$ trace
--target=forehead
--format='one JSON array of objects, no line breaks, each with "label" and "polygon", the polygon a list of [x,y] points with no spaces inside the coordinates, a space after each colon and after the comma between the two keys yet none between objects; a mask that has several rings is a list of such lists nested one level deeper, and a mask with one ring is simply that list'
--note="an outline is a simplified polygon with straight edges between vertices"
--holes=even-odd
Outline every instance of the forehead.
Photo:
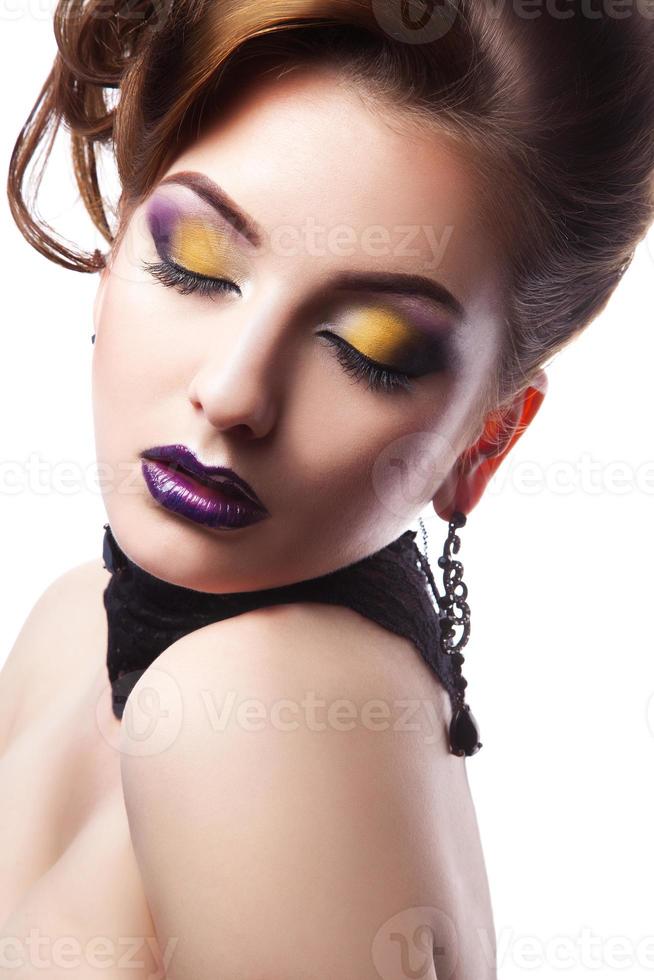
[{"label": "forehead", "polygon": [[[471,316],[497,303],[502,257],[484,226],[472,167],[467,165],[464,153],[446,135],[430,132],[424,136],[398,123],[397,113],[369,100],[331,69],[298,69],[278,78],[268,75],[250,81],[196,141],[175,160],[166,173],[189,169],[207,173],[271,237],[289,227],[295,231],[293,255],[294,273],[315,277],[341,269],[413,272],[437,278],[462,302]],[[290,258],[288,248],[271,256],[272,261]]]}]

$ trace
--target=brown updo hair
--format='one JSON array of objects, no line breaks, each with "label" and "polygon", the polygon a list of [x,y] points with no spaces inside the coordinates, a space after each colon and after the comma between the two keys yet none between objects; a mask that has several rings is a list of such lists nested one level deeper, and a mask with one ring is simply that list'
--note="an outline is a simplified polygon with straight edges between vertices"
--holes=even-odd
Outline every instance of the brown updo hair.
[{"label": "brown updo hair", "polygon": [[[243,81],[268,67],[325,62],[337,66],[365,93],[377,96],[419,131],[445,134],[461,146],[479,179],[480,214],[507,253],[508,285],[504,340],[497,371],[484,395],[487,407],[495,411],[532,381],[538,369],[602,311],[654,217],[654,22],[638,7],[611,15],[600,2],[569,0],[534,12],[534,3],[450,0],[436,8],[427,0],[59,0],[53,20],[59,54],[16,142],[9,165],[8,194],[13,217],[27,241],[48,258],[70,269],[91,273],[103,267],[107,256],[76,251],[34,217],[34,204],[26,202],[23,189],[27,167],[48,130],[52,135],[41,169],[45,167],[55,133],[62,123],[69,132],[76,180],[86,210],[107,242],[115,248],[131,214],[183,149],[226,106]],[[97,148],[103,144],[114,153],[121,188],[118,227],[112,230],[98,179]]]}]

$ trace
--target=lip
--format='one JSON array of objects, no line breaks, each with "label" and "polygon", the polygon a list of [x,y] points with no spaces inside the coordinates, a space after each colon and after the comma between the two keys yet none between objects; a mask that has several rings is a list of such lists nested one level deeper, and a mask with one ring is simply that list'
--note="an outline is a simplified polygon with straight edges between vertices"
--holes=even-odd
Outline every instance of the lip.
[{"label": "lip", "polygon": [[175,445],[149,449],[141,454],[141,465],[143,478],[151,495],[162,507],[194,522],[217,529],[238,529],[258,522],[268,517],[269,513],[252,489],[244,480],[227,467],[208,467],[201,463],[193,453],[184,446]]},{"label": "lip", "polygon": [[250,485],[230,468],[221,466],[208,466],[202,463],[190,449],[182,444],[175,444],[153,447],[141,453],[141,458],[150,460],[166,462],[192,475],[201,483],[211,487],[217,486],[225,491],[228,495],[232,495],[238,500],[248,501],[261,511],[268,513],[266,508]]}]

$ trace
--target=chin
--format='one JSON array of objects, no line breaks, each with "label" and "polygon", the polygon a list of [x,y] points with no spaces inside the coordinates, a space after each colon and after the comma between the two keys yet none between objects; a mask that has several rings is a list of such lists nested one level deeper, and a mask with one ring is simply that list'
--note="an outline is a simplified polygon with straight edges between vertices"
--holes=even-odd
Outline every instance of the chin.
[{"label": "chin", "polygon": [[[269,536],[264,543],[262,536],[264,524],[270,527],[271,519],[239,529],[217,530],[195,523],[146,500],[118,506],[106,505],[107,520],[120,547],[133,562],[153,576],[177,585],[199,591],[222,593],[274,587],[281,583],[270,579],[270,563],[265,560],[265,554],[277,552]],[[275,560],[274,572],[278,575],[285,562]]]}]

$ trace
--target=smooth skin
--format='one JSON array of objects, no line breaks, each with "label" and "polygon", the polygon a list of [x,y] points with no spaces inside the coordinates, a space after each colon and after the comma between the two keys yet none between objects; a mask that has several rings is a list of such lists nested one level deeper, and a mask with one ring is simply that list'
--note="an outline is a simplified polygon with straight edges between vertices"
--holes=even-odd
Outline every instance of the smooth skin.
[{"label": "smooth skin", "polygon": [[[403,978],[414,975],[462,980],[490,980],[496,976],[490,896],[464,761],[448,752],[449,699],[412,644],[346,608],[304,603],[259,610],[193,632],[165,650],[131,691],[122,725],[112,715],[105,667],[106,629],[101,597],[108,576],[97,560],[66,573],[37,602],[1,674],[1,778],[16,791],[0,819],[0,832],[12,851],[11,877],[0,895],[1,934],[20,939],[35,925],[53,937],[155,936],[140,970],[114,963],[102,976],[145,979],[163,962],[167,980],[266,980]],[[502,339],[504,259],[481,222],[466,161],[444,137],[412,135],[328,70],[295,71],[253,86],[166,171],[202,173],[217,183],[265,231],[265,248],[220,253],[242,285],[242,292],[215,299],[179,293],[153,280],[141,265],[158,257],[145,221],[147,200],[133,213],[100,281],[94,312],[93,394],[96,441],[108,519],[123,550],[150,573],[189,587],[218,592],[271,587],[321,574],[363,557],[397,537],[430,501],[441,518],[474,508],[494,471],[533,418],[546,392],[545,374],[502,415],[479,418],[480,395],[498,356]],[[318,333],[327,308],[339,312],[351,299],[332,288],[343,271],[417,272],[437,278],[467,309],[459,326],[457,370],[426,373],[409,393],[374,392],[350,377]],[[226,463],[249,480],[272,514],[269,519],[237,531],[210,530],[167,511],[150,497],[141,475],[139,453],[151,445],[185,442],[207,463]],[[349,227],[348,249],[314,247],[306,235],[291,252],[274,246],[276,230],[306,227],[307,218],[324,230]],[[197,214],[197,201],[190,189],[171,185],[153,191]],[[391,231],[391,250],[367,245],[366,230],[378,226]],[[388,458],[399,460],[414,480],[398,489]],[[305,702],[312,695],[325,702],[316,724]],[[88,980],[99,972],[86,962],[72,976]],[[380,296],[357,296],[365,310],[378,308]],[[205,227],[216,227],[216,218],[204,210]],[[419,229],[406,250],[406,228]],[[446,242],[434,265],[434,242]],[[439,310],[441,329],[455,325]]]}]

